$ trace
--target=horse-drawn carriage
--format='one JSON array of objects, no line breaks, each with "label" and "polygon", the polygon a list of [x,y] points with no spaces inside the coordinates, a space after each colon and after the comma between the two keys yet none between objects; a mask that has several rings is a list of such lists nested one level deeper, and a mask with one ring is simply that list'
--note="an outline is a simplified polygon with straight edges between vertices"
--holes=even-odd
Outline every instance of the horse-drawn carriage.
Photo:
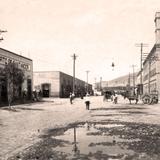
[{"label": "horse-drawn carriage", "polygon": [[104,95],[103,101],[108,101],[110,99],[112,102],[113,98],[112,100],[113,95],[115,95],[114,91],[106,90],[108,91],[106,91],[103,93]]},{"label": "horse-drawn carriage", "polygon": [[149,94],[145,94],[142,96],[142,100],[144,104],[157,104],[158,102],[158,91],[155,90],[153,91]]},{"label": "horse-drawn carriage", "polygon": [[[144,104],[157,104],[158,102],[158,91],[155,90],[153,91],[149,94],[147,93],[143,95],[141,96],[143,97],[141,97]],[[127,98],[130,102],[131,105],[131,101],[135,100],[136,105],[138,102],[138,93],[137,95],[134,91],[133,93],[133,90],[128,90],[130,91],[126,91],[124,98]]]}]

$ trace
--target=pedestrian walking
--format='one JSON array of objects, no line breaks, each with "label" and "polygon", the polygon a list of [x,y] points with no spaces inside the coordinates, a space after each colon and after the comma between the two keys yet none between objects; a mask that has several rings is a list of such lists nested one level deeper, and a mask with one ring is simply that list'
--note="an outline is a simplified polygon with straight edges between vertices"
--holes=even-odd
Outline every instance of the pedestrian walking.
[{"label": "pedestrian walking", "polygon": [[70,99],[70,104],[73,104],[73,94],[71,92],[69,97]]},{"label": "pedestrian walking", "polygon": [[118,96],[119,95],[115,94],[114,99],[114,104],[117,104],[118,102]]},{"label": "pedestrian walking", "polygon": [[90,99],[89,94],[86,94],[85,101],[87,111],[88,109],[89,111],[90,103]]}]

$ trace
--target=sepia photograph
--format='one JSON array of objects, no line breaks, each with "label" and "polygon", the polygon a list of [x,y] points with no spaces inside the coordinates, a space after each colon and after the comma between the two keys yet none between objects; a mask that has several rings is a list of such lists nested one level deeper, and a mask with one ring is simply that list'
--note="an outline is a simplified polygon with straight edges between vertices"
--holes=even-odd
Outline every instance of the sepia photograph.
[{"label": "sepia photograph", "polygon": [[1,0],[0,9],[0,160],[160,160],[160,0],[13,0]]}]

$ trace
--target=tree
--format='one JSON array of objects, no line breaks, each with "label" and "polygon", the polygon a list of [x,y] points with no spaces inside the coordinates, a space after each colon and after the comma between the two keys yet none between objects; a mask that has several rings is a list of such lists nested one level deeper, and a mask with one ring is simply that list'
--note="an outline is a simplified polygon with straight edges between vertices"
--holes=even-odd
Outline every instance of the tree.
[{"label": "tree", "polygon": [[20,69],[19,69],[17,64],[12,62],[9,62],[9,63],[5,65],[4,71],[4,75],[6,79],[7,93],[8,104],[11,109],[11,103],[12,103],[14,99],[14,95],[15,96],[17,95],[15,94],[17,90],[22,84],[24,81],[24,72]]}]

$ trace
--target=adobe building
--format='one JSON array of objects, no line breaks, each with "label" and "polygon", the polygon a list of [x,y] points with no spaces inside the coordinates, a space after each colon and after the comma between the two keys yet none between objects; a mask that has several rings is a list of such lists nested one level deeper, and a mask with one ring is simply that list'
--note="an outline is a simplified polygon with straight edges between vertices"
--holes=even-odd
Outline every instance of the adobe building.
[{"label": "adobe building", "polygon": [[158,91],[159,95],[159,100],[160,98],[160,12],[156,12],[155,17],[155,44],[148,55],[143,64],[143,94],[148,93],[155,92],[153,91]]},{"label": "adobe building", "polygon": [[[20,92],[19,95],[21,95],[21,93],[24,89],[27,90],[27,95],[29,99],[30,99],[32,95],[33,79],[33,63],[31,59],[27,58],[12,52],[2,48],[0,48],[0,68],[4,68],[7,63],[12,62],[16,63],[17,64],[19,69],[20,69],[24,72],[25,78],[25,79],[19,91]],[[0,76],[0,100],[2,100],[2,101],[7,98],[7,93],[6,86],[4,85],[2,85],[2,81],[4,81],[4,76],[3,78],[1,74]]]},{"label": "adobe building", "polygon": [[[42,92],[43,97],[59,97],[63,98],[65,97],[69,97],[69,96],[73,89],[73,77],[69,75],[59,71],[39,71],[33,73],[34,77],[34,89],[38,91],[41,90]],[[82,95],[84,96],[86,93],[86,82],[79,79],[75,78],[75,94],[78,98],[79,97]],[[88,84],[88,90],[91,94],[93,92],[92,89],[92,85],[90,84]]]}]

